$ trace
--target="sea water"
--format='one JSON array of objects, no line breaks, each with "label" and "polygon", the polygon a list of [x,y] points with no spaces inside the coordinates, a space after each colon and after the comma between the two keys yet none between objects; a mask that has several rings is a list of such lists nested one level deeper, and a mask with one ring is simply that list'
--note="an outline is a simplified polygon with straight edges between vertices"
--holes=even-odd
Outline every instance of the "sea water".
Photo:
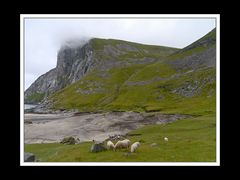
[{"label": "sea water", "polygon": [[36,107],[36,105],[30,104],[24,104],[24,109],[30,109]]}]

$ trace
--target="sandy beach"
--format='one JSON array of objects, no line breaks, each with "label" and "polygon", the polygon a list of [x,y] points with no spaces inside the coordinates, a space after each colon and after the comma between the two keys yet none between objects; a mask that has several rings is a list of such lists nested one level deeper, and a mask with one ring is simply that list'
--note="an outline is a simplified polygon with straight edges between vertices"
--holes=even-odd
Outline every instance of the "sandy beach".
[{"label": "sandy beach", "polygon": [[24,114],[24,137],[25,143],[49,143],[58,142],[65,137],[70,136],[79,138],[81,142],[86,141],[92,141],[93,139],[98,141],[102,141],[106,139],[111,135],[120,134],[124,135],[130,131],[138,128],[142,126],[147,124],[166,123],[174,121],[178,119],[186,118],[182,115],[161,115],[154,117],[147,117],[139,113],[133,112],[119,112],[117,113],[108,113],[90,114],[86,114],[74,115],[73,113],[57,114]]}]

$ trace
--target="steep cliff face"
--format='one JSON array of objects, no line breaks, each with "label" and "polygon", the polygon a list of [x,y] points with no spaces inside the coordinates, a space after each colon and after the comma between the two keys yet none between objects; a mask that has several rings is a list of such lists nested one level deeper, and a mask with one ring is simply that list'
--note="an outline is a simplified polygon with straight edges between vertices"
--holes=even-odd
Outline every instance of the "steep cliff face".
[{"label": "steep cliff face", "polygon": [[74,48],[67,46],[61,48],[58,54],[58,58],[57,67],[59,81],[62,83],[62,87],[58,87],[57,89],[60,89],[64,87],[69,84],[76,82],[80,78],[89,70],[93,67],[94,63],[93,51],[91,45],[88,43],[82,47],[78,47]]},{"label": "steep cliff face", "polygon": [[62,46],[58,53],[57,60],[57,66],[53,69],[39,77],[25,92],[25,102],[29,103],[33,103],[41,101],[45,97],[50,94],[58,90],[63,88],[68,85],[75,82],[81,78],[85,73],[93,67],[94,63],[93,51],[91,45],[87,42],[84,46],[81,45],[74,47],[67,45]]}]

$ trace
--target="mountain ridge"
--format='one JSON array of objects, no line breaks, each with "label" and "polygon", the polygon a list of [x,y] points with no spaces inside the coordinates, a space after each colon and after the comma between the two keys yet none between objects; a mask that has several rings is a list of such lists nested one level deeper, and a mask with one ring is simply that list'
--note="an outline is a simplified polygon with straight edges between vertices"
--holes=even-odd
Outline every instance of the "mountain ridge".
[{"label": "mountain ridge", "polygon": [[[94,39],[88,43],[92,51],[92,55],[89,61],[96,63],[90,69],[77,80],[70,83],[52,93],[48,94],[42,102],[37,111],[43,109],[52,111],[65,110],[76,110],[82,112],[117,111],[126,111],[149,112],[161,111],[164,113],[176,113],[198,115],[208,112],[215,113],[216,85],[216,28],[212,31],[183,49],[169,49],[165,47],[146,46],[141,44],[133,45],[129,42],[117,40]],[[72,57],[86,57],[85,49],[79,49],[75,55],[70,53]],[[59,59],[69,59],[69,55],[64,52],[62,56],[60,52]],[[84,71],[82,64],[80,64],[80,70]],[[86,58],[81,58],[86,61],[79,61],[87,63]],[[60,61],[58,66],[62,66]],[[66,67],[65,62],[62,67]]]}]

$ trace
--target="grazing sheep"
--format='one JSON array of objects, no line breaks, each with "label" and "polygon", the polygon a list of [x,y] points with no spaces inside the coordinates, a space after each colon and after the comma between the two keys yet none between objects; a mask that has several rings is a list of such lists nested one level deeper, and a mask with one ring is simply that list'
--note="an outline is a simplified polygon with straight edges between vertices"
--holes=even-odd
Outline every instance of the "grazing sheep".
[{"label": "grazing sheep", "polygon": [[136,150],[140,145],[140,143],[138,142],[136,142],[132,144],[131,147],[131,151],[130,149],[131,153],[132,153],[136,151]]},{"label": "grazing sheep", "polygon": [[126,139],[125,140],[119,141],[115,144],[114,149],[114,150],[123,148],[127,148],[127,150],[130,146],[130,140]]},{"label": "grazing sheep", "polygon": [[163,140],[168,141],[168,138],[166,137],[163,138],[165,139]]},{"label": "grazing sheep", "polygon": [[114,149],[114,143],[113,145],[112,141],[108,141],[107,144],[107,149]]}]

